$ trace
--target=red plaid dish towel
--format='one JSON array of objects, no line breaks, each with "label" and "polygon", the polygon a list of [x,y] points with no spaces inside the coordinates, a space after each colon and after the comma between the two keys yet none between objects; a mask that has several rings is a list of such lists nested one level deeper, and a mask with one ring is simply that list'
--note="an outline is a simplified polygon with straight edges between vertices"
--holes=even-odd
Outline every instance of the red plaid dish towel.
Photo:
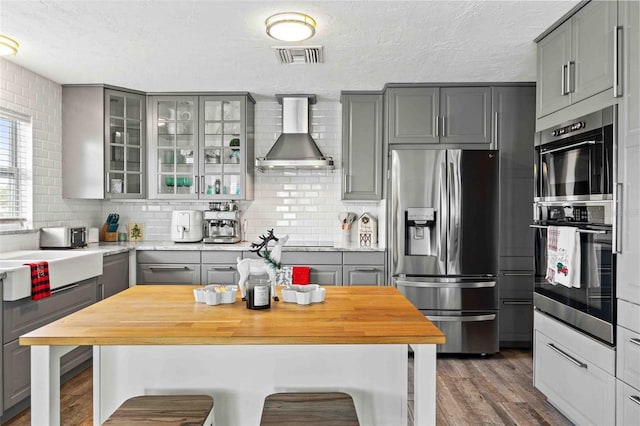
[{"label": "red plaid dish towel", "polygon": [[31,300],[37,300],[42,299],[50,296],[51,294],[48,261],[42,261],[40,262],[24,264],[30,267],[31,275]]},{"label": "red plaid dish towel", "polygon": [[292,284],[299,284],[304,285],[310,283],[310,267],[306,266],[292,266]]}]

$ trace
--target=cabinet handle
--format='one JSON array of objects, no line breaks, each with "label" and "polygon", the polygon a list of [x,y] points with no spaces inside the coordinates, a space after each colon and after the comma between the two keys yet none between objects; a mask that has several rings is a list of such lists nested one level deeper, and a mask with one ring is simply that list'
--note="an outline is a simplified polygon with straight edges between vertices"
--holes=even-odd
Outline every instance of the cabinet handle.
[{"label": "cabinet handle", "polygon": [[176,266],[151,266],[148,268],[152,271],[166,272],[173,271],[186,271],[191,270],[189,267],[185,266],[180,266],[182,267]]},{"label": "cabinet handle", "polygon": [[620,236],[621,222],[621,214],[622,210],[621,206],[622,202],[622,196],[623,184],[619,182],[616,182],[613,187],[614,193],[613,192],[612,215],[612,246],[614,254],[621,254],[622,251],[620,242],[621,240]]},{"label": "cabinet handle", "polygon": [[575,62],[573,61],[568,61],[567,66],[567,93],[571,93],[575,92],[574,82],[575,80],[575,74],[574,76],[575,70]]},{"label": "cabinet handle", "polygon": [[532,305],[532,301],[519,301],[515,300],[513,301],[503,301],[502,304],[505,305]]},{"label": "cabinet handle", "polygon": [[557,353],[572,363],[581,368],[585,368],[586,369],[588,368],[587,364],[581,362],[557,347],[552,343],[548,343],[547,346],[549,347]]},{"label": "cabinet handle", "polygon": [[443,115],[442,118],[442,136],[445,137],[446,135],[446,116]]},{"label": "cabinet handle", "polygon": [[639,405],[640,405],[640,396],[632,395],[630,395],[629,398],[631,401]]},{"label": "cabinet handle", "polygon": [[503,276],[534,276],[534,274],[532,273],[505,273],[507,272],[503,273]]},{"label": "cabinet handle", "polygon": [[358,267],[353,269],[356,271],[365,272],[372,272],[376,271],[376,268],[372,267]]},{"label": "cabinet handle", "polygon": [[494,142],[497,150],[498,146],[498,138],[499,134],[498,127],[499,121],[498,112],[495,112],[494,115]]},{"label": "cabinet handle", "polygon": [[205,192],[205,177],[206,176],[202,175],[200,180],[201,182],[200,189],[200,191],[203,195]]},{"label": "cabinet handle", "polygon": [[101,294],[100,300],[103,300],[104,298],[104,287],[103,283],[99,283],[98,286],[100,289],[100,296]]},{"label": "cabinet handle", "polygon": [[561,95],[564,96],[568,94],[568,92],[566,88],[567,66],[566,63],[562,68],[561,88]]},{"label": "cabinet handle", "polygon": [[640,339],[634,338],[630,338],[629,341],[630,343],[640,346]]},{"label": "cabinet handle", "polygon": [[73,289],[74,288],[79,287],[79,284],[74,284],[70,285],[53,290],[51,292],[52,295],[55,294]]},{"label": "cabinet handle", "polygon": [[438,137],[440,136],[440,117],[441,116],[437,115],[435,117],[435,136]]},{"label": "cabinet handle", "polygon": [[622,97],[622,88],[620,82],[619,74],[620,70],[619,57],[619,49],[621,45],[622,34],[623,26],[614,26],[613,31],[613,98]]},{"label": "cabinet handle", "polygon": [[235,268],[230,266],[231,267],[216,267],[212,268],[213,270],[218,271],[235,271]]}]

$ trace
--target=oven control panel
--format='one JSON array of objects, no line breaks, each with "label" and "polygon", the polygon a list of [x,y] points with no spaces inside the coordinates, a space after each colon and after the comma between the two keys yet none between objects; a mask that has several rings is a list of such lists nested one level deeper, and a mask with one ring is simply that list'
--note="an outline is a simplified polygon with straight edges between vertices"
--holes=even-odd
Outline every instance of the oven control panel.
[{"label": "oven control panel", "polygon": [[599,225],[608,225],[609,217],[607,206],[603,205],[538,205],[537,217],[536,220],[541,220],[547,222],[568,223],[581,223]]},{"label": "oven control panel", "polygon": [[552,132],[552,136],[556,137],[580,130],[584,128],[586,124],[584,121],[579,121],[569,125],[555,129]]}]

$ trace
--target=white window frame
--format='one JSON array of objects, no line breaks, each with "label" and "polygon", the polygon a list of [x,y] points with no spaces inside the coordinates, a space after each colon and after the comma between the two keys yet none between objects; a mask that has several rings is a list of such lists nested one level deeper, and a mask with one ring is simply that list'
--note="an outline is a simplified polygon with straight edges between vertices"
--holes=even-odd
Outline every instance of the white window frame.
[{"label": "white window frame", "polygon": [[[3,185],[0,189],[0,232],[7,231],[28,230],[33,229],[33,174],[32,121],[31,117],[0,107],[0,119],[9,121],[10,130],[8,136],[0,132],[0,138],[8,140],[13,146],[6,151],[0,146],[0,177],[7,177],[14,181],[13,185]],[[6,191],[6,196],[2,193]]]}]

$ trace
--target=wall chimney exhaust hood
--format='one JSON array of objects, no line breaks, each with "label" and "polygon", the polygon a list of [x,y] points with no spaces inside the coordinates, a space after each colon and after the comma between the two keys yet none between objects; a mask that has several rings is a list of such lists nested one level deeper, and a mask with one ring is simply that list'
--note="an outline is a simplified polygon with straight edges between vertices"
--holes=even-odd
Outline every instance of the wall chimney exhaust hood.
[{"label": "wall chimney exhaust hood", "polygon": [[296,95],[275,95],[282,107],[283,122],[282,127],[282,133],[268,152],[265,157],[256,158],[256,166],[258,170],[263,172],[269,169],[283,168],[300,169],[313,169],[334,170],[333,158],[324,156],[309,133],[309,104],[313,104],[317,101],[315,95],[300,94]]}]

